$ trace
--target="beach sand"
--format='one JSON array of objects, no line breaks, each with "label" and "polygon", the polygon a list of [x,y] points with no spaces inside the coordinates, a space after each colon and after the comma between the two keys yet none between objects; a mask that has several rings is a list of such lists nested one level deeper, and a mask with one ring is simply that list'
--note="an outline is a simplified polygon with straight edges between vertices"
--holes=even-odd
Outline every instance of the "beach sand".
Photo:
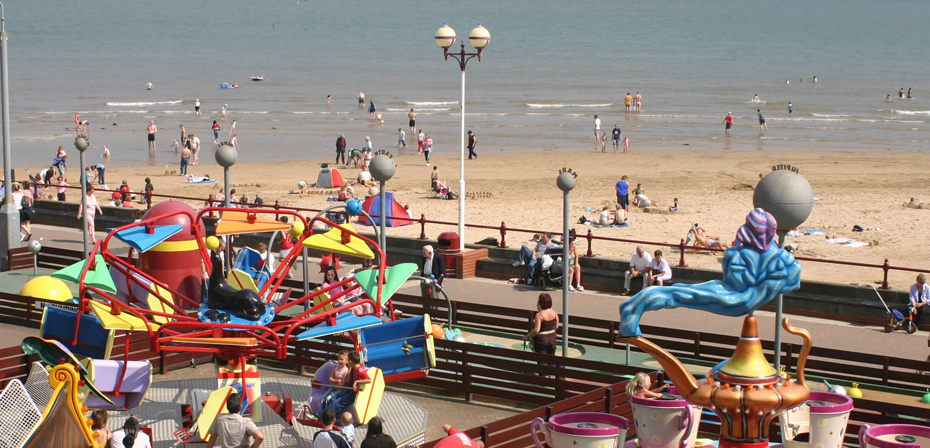
[{"label": "beach sand", "polygon": [[[827,229],[826,233],[787,238],[799,247],[798,256],[881,265],[887,257],[893,267],[926,268],[926,223],[930,217],[930,210],[905,206],[913,198],[930,202],[930,164],[921,154],[884,152],[860,153],[797,151],[710,151],[662,150],[634,151],[627,154],[584,152],[532,152],[509,154],[482,151],[478,159],[466,161],[467,196],[466,205],[468,223],[498,227],[504,221],[509,229],[506,240],[515,249],[531,238],[533,231],[545,230],[562,233],[562,195],[554,183],[560,169],[567,166],[578,173],[578,183],[570,198],[570,224],[583,236],[590,228],[594,236],[678,244],[694,222],[730,242],[752,207],[753,186],[776,164],[796,165],[811,184],[817,201],[810,217],[800,228]],[[312,194],[290,195],[300,180],[315,184],[321,160],[302,160],[284,163],[242,163],[230,168],[231,183],[240,196],[261,196],[266,204],[322,209],[330,204],[323,189],[310,188]],[[457,222],[458,201],[437,199],[429,190],[431,171],[417,155],[395,155],[397,173],[386,185],[400,203],[409,206],[415,218],[424,213],[429,220]],[[156,193],[203,198],[222,189],[222,169],[214,163],[211,149],[203,150],[202,164],[190,167],[189,173],[221,179],[217,184],[183,184],[181,175],[165,175],[165,167],[109,167],[106,175],[113,189],[125,178],[134,190],[140,191],[146,176],[151,177]],[[582,215],[595,220],[602,206],[615,204],[615,184],[625,174],[632,187],[641,182],[647,196],[663,205],[655,214],[631,208],[628,228],[595,228],[577,223]],[[882,279],[882,269],[802,261],[804,279],[879,286]],[[454,191],[458,191],[458,155],[436,154],[431,160]],[[636,244],[594,240],[592,249],[595,256],[628,259]],[[688,266],[719,269],[719,254],[702,251],[685,254]],[[916,273],[892,270],[888,277],[891,288],[907,289]],[[465,240],[470,243],[489,237],[501,238],[499,230],[467,229]],[[418,237],[421,227],[417,224],[387,230],[391,236]],[[434,241],[441,232],[458,230],[454,225],[427,224],[426,236]],[[828,238],[849,238],[870,244],[861,248],[824,242]],[[675,196],[680,199],[681,211],[669,214],[667,207]],[[674,269],[679,257],[678,250],[664,250]],[[339,169],[346,179],[355,179],[359,169]],[[874,231],[852,232],[854,224]],[[580,240],[579,253],[588,250],[584,240]],[[103,205],[106,195],[98,194]],[[176,163],[167,168],[177,171]],[[657,247],[645,245],[650,252]],[[191,205],[203,206],[202,200]]]}]

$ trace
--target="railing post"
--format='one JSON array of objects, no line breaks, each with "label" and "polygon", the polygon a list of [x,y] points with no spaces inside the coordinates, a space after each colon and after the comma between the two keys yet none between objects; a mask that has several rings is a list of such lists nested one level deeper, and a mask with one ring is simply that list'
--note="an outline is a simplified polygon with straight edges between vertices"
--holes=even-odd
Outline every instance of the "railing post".
[{"label": "railing post", "polygon": [[426,221],[425,214],[421,214],[419,221],[421,225],[421,233],[419,237],[420,240],[426,240],[427,238],[425,233],[425,229]]},{"label": "railing post", "polygon": [[686,249],[685,240],[681,239],[679,244],[680,254],[680,259],[678,265],[678,267],[688,267],[688,266],[685,262],[685,247]]},{"label": "railing post", "polygon": [[604,401],[605,399],[604,413],[608,413],[609,414],[611,410],[612,392],[610,387],[606,387],[604,388],[605,392],[605,394]]},{"label": "railing post", "polygon": [[499,246],[501,248],[509,248],[509,245],[506,240],[507,232],[506,234],[507,228],[504,221],[502,221],[500,226],[501,240]]},{"label": "railing post", "polygon": [[886,258],[882,266],[883,272],[883,280],[882,284],[879,289],[889,289],[888,280],[888,273],[890,269],[890,266],[889,259]]},{"label": "railing post", "polygon": [[594,255],[592,249],[592,245],[593,235],[591,229],[588,229],[587,233],[585,237],[587,241],[587,251],[585,255],[585,257],[594,257]]},{"label": "railing post", "polygon": [[483,425],[482,424],[480,433],[481,435],[481,440],[484,442],[485,446],[492,446],[490,440],[489,442],[490,434],[490,429],[488,425]]}]

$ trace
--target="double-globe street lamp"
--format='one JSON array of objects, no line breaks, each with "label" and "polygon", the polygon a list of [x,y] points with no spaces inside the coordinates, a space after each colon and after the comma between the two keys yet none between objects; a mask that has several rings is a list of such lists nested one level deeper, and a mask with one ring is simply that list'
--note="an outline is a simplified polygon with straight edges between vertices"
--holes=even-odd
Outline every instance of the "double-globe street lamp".
[{"label": "double-globe street lamp", "polygon": [[459,62],[462,76],[460,109],[461,121],[460,175],[459,184],[459,207],[458,230],[460,245],[459,250],[464,250],[465,240],[465,190],[466,186],[465,175],[465,150],[466,146],[465,119],[465,70],[467,62],[476,56],[480,62],[483,50],[488,44],[491,37],[489,31],[480,24],[470,32],[469,37],[470,44],[478,51],[474,53],[466,53],[464,38],[461,42],[461,50],[457,53],[450,53],[449,49],[455,42],[457,37],[455,31],[445,23],[435,34],[436,43],[443,49],[445,60],[451,57]]}]

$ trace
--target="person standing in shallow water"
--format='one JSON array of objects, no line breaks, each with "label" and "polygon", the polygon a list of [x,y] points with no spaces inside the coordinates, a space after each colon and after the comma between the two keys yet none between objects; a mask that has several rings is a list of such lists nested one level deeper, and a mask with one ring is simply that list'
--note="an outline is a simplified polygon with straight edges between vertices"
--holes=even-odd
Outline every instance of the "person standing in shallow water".
[{"label": "person standing in shallow water", "polygon": [[725,134],[730,136],[731,132],[731,128],[733,123],[733,117],[731,112],[728,112],[728,113],[724,120],[725,128]]}]

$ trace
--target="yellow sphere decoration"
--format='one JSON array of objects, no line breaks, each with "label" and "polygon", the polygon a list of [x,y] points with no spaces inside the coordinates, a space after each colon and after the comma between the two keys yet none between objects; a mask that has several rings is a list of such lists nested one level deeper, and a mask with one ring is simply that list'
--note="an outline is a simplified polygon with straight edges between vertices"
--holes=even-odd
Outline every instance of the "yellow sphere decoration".
[{"label": "yellow sphere decoration", "polygon": [[49,276],[39,276],[30,280],[24,285],[20,291],[20,295],[32,297],[39,299],[62,302],[72,299],[74,295],[66,283],[60,279]]},{"label": "yellow sphere decoration", "polygon": [[219,247],[220,243],[220,240],[215,236],[210,236],[206,238],[205,243],[206,248],[210,250],[215,250]]},{"label": "yellow sphere decoration", "polygon": [[289,232],[290,235],[295,238],[299,238],[303,234],[305,230],[305,226],[302,220],[295,220]]}]

